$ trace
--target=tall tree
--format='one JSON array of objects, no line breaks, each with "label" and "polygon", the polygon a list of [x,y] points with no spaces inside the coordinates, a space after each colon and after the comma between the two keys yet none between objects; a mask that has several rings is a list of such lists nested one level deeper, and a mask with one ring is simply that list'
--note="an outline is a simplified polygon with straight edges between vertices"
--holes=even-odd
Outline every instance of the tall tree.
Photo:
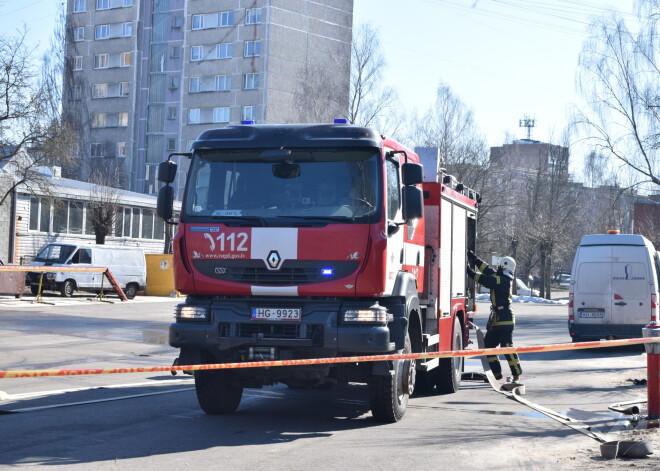
[{"label": "tall tree", "polygon": [[[33,59],[34,51],[28,48],[25,42],[27,32],[23,31],[14,36],[0,36],[0,163],[12,161],[13,182],[0,191],[0,206],[4,203],[17,186],[24,185],[29,188],[38,188],[41,193],[49,193],[49,181],[41,170],[46,166],[60,166],[67,163],[74,153],[76,136],[69,126],[60,117],[58,106],[53,103],[60,103],[56,91],[49,84],[39,80],[38,70]],[[23,152],[29,152],[29,158],[20,157]]]},{"label": "tall tree", "polygon": [[369,127],[374,127],[384,134],[395,136],[403,130],[403,114],[395,112],[400,107],[395,89],[384,84],[384,72],[387,64],[381,49],[381,45],[378,30],[369,24],[362,24],[355,29],[351,49],[349,107],[347,118],[349,123]]},{"label": "tall tree", "polygon": [[639,183],[649,183],[660,186],[660,163],[657,158],[660,147],[660,94],[657,89],[660,78],[660,65],[658,61],[658,23],[660,19],[660,3],[656,0],[637,0],[639,27],[630,28],[625,20],[615,14],[598,19],[592,27],[592,37],[584,44],[579,63],[578,87],[589,105],[587,109],[577,113],[575,121],[585,129],[598,151],[614,157],[622,164],[634,170],[640,179]]},{"label": "tall tree", "polygon": [[90,181],[93,185],[90,195],[90,201],[87,207],[87,217],[91,219],[91,224],[94,230],[96,243],[100,245],[105,244],[105,240],[108,235],[112,233],[113,226],[117,213],[120,202],[120,198],[119,191],[112,186],[116,181],[116,176],[103,171],[97,170],[90,177]]}]

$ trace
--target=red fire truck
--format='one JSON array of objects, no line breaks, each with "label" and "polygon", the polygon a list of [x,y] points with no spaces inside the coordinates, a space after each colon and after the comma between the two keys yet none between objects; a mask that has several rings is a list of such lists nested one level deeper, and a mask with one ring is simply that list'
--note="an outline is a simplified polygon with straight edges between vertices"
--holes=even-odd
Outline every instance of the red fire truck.
[{"label": "red fire truck", "polygon": [[[475,246],[478,195],[439,170],[437,155],[420,164],[418,155],[373,130],[344,124],[306,125],[247,125],[204,131],[193,145],[184,196],[173,246],[176,289],[188,297],[176,310],[169,337],[170,345],[180,349],[179,365],[315,358],[462,349],[468,340],[468,322],[474,308],[474,285],[466,276],[466,250]],[[396,422],[404,415],[408,399],[416,387],[439,393],[453,393],[459,388],[463,359],[434,359],[426,361],[386,361],[282,367],[195,371],[195,386],[200,407],[208,414],[233,413],[239,405],[243,389],[283,383],[292,388],[310,388],[325,384],[367,383],[372,414],[379,421]],[[158,214],[170,223],[173,215],[173,183],[177,167],[171,157],[158,168],[158,179],[165,183],[158,195]]]}]

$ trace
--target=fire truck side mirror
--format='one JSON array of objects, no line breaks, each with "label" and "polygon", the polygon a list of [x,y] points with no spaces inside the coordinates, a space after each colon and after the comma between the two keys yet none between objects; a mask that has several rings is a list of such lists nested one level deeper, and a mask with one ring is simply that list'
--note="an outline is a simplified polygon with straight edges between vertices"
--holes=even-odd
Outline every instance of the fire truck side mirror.
[{"label": "fire truck side mirror", "polygon": [[158,181],[169,184],[175,180],[177,169],[177,164],[170,160],[162,162],[158,165],[157,177]]},{"label": "fire truck side mirror", "polygon": [[403,191],[403,206],[402,210],[403,214],[403,218],[407,221],[420,218],[423,216],[423,193],[421,189],[414,186],[404,186]]},{"label": "fire truck side mirror", "polygon": [[402,181],[403,185],[415,185],[419,184],[423,182],[423,166],[419,164],[415,163],[404,163],[401,167],[402,177]]},{"label": "fire truck side mirror", "polygon": [[167,185],[160,188],[157,199],[157,215],[166,221],[171,220],[173,215],[173,187]]}]

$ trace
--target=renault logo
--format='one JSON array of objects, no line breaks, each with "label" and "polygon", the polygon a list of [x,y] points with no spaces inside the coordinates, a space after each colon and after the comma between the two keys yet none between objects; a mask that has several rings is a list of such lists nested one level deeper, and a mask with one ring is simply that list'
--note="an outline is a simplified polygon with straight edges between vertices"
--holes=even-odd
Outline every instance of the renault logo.
[{"label": "renault logo", "polygon": [[273,270],[278,269],[282,260],[279,254],[276,250],[271,250],[267,257],[268,268],[273,269]]}]

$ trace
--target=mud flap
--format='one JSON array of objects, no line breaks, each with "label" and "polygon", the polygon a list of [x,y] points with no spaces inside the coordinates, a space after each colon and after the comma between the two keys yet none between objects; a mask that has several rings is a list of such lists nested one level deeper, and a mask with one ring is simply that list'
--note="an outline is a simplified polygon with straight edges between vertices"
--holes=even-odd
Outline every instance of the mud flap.
[{"label": "mud flap", "polygon": [[390,336],[390,341],[395,343],[397,351],[402,350],[405,345],[405,340],[408,329],[408,319],[404,317],[397,317],[389,324]]}]

